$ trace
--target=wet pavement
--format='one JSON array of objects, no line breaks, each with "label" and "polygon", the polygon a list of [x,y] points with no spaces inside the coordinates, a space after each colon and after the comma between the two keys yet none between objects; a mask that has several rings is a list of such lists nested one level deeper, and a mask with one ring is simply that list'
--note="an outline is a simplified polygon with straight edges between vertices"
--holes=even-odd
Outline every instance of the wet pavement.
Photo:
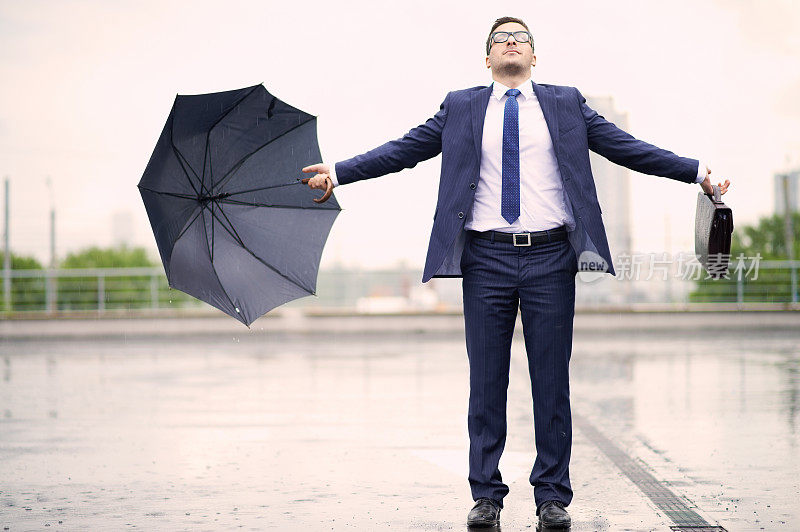
[{"label": "wet pavement", "polygon": [[[458,316],[441,317],[305,319],[288,328],[279,320],[260,320],[248,331],[232,321],[186,320],[181,330],[171,321],[78,320],[53,322],[2,322],[0,331],[0,526],[9,530],[231,530],[466,530],[466,516],[472,504],[467,478],[467,441],[468,368]],[[666,530],[691,523],[731,530],[799,530],[800,516],[800,313],[760,314],[756,320],[730,315],[577,316],[571,371],[571,392],[574,422],[571,474],[574,498],[569,508],[575,530]],[[530,387],[523,341],[518,334],[513,344],[508,409],[509,434],[500,469],[510,489],[501,518],[503,531],[536,529],[533,489],[527,481],[535,456]],[[713,324],[721,324],[722,334],[711,334]]]}]

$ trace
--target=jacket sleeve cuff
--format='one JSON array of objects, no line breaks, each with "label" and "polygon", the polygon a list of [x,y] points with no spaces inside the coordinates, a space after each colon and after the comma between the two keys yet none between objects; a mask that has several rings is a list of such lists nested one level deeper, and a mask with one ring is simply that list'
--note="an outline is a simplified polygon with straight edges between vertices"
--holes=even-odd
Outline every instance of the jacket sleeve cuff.
[{"label": "jacket sleeve cuff", "polygon": [[707,175],[707,166],[701,159],[698,163],[698,167],[697,176],[694,183],[700,183],[704,181]]},{"label": "jacket sleeve cuff", "polygon": [[336,173],[336,165],[335,163],[330,165],[330,170],[329,175],[333,184],[334,188],[335,187],[339,185]]}]

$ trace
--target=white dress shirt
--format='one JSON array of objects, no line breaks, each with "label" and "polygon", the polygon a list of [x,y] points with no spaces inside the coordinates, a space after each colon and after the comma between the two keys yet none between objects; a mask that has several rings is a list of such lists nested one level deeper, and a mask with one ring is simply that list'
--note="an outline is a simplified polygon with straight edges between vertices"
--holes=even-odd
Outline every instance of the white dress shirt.
[{"label": "white dress shirt", "polygon": [[[487,107],[483,131],[480,173],[472,209],[465,220],[465,228],[477,231],[529,232],[550,229],[566,224],[571,231],[575,228],[574,216],[565,192],[551,137],[542,111],[532,86],[532,81],[528,79],[516,88],[522,93],[517,96],[519,111],[520,200],[520,217],[511,225],[501,216],[502,170],[502,138],[506,92],[510,89],[499,82],[493,82],[493,89]],[[699,160],[696,182],[701,183],[707,175],[705,164]],[[338,186],[334,163],[330,167],[330,176],[334,186]]]},{"label": "white dress shirt", "polygon": [[472,209],[466,220],[465,229],[478,231],[529,232],[550,229],[566,224],[571,231],[575,228],[575,221],[563,188],[563,184],[551,137],[542,111],[529,79],[516,88],[521,91],[517,98],[519,110],[520,204],[520,217],[510,224],[501,216],[502,176],[502,151],[505,102],[509,98],[505,94],[510,88],[496,81],[486,109],[481,148],[480,176],[475,193],[475,198]]}]

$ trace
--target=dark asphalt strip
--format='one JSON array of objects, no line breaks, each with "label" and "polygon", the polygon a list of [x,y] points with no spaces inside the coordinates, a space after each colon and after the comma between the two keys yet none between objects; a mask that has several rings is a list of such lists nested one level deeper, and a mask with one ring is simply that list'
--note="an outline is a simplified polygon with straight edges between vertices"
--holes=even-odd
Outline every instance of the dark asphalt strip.
[{"label": "dark asphalt strip", "polygon": [[708,532],[728,532],[723,527],[709,524],[706,520],[686,505],[684,501],[598,430],[588,419],[573,412],[572,416],[573,422],[620,470],[627,477],[662,511],[667,515],[674,524],[670,528],[677,531]]}]

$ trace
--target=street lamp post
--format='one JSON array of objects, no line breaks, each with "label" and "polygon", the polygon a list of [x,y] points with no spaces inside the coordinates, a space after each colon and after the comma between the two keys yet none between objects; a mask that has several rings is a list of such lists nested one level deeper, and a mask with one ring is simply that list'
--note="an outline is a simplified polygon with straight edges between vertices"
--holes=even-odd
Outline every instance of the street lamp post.
[{"label": "street lamp post", "polygon": [[50,200],[50,258],[47,277],[46,278],[46,304],[47,312],[51,314],[56,310],[57,295],[56,294],[56,281],[54,277],[54,270],[56,267],[55,242],[55,203],[51,176],[46,176],[46,184],[49,192]]},{"label": "street lamp post", "polygon": [[790,173],[782,174],[783,195],[784,203],[784,230],[787,258],[790,263],[791,289],[791,301],[796,304],[798,302],[797,277],[797,270],[793,263],[794,259],[793,222],[792,218],[793,214],[790,198]]},{"label": "street lamp post", "polygon": [[5,203],[4,214],[4,278],[3,282],[4,290],[4,311],[11,311],[11,291],[10,268],[10,258],[9,235],[9,178],[5,175],[4,182],[4,199]]}]

